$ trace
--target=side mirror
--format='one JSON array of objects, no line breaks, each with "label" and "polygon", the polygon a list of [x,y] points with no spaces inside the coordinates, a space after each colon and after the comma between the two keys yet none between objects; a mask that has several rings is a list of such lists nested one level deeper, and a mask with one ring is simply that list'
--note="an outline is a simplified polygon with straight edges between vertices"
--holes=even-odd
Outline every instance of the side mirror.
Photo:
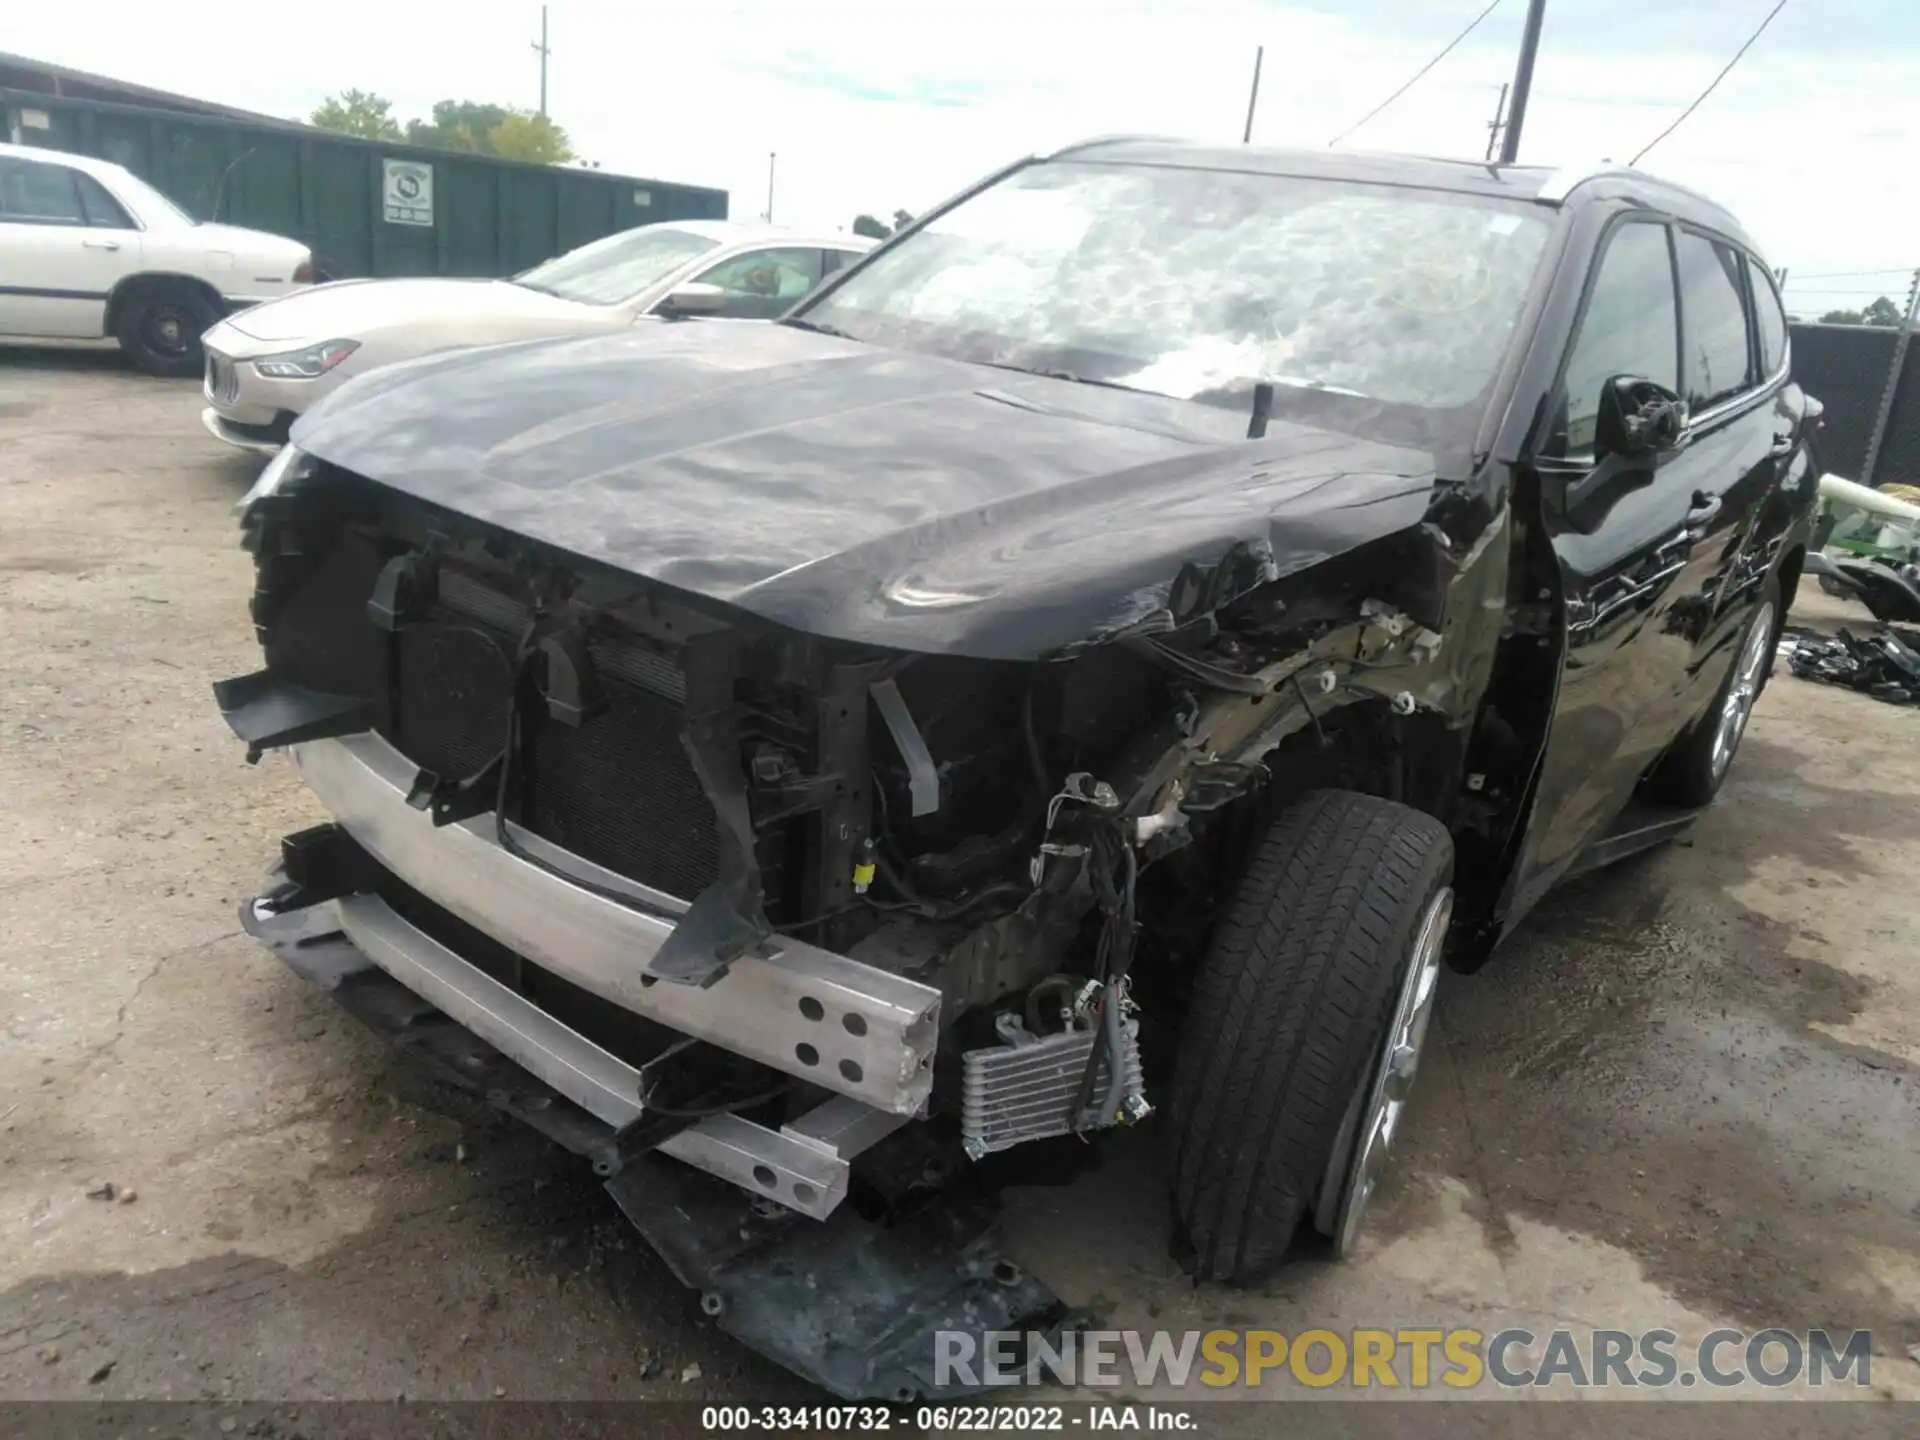
[{"label": "side mirror", "polygon": [[1681,396],[1659,384],[1631,374],[1609,378],[1601,387],[1595,430],[1596,458],[1612,456],[1627,460],[1642,459],[1681,448],[1686,439],[1689,409]]},{"label": "side mirror", "polygon": [[719,314],[724,308],[728,298],[727,292],[721,286],[690,280],[678,286],[655,307],[655,313],[665,318],[676,319]]}]

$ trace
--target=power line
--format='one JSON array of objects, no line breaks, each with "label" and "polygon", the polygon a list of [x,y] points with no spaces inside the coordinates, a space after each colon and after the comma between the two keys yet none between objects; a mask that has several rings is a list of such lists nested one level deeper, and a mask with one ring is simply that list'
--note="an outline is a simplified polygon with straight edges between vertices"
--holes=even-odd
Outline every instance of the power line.
[{"label": "power line", "polygon": [[1335,136],[1327,145],[1331,148],[1369,122],[1388,107],[1423,77],[1474,31],[1502,1],[1490,0],[1489,4],[1452,40],[1409,79],[1360,120]]},{"label": "power line", "polygon": [[1777,0],[1772,9],[1713,80],[1679,116],[1635,155],[1629,163],[1637,165],[1641,158],[1677,129],[1713,92],[1721,82],[1760,37],[1785,5],[1788,0]]},{"label": "power line", "polygon": [[1895,274],[1907,275],[1914,267],[1908,266],[1897,266],[1872,269],[1835,271],[1831,272],[1804,272],[1804,278],[1815,279],[1846,278]]}]

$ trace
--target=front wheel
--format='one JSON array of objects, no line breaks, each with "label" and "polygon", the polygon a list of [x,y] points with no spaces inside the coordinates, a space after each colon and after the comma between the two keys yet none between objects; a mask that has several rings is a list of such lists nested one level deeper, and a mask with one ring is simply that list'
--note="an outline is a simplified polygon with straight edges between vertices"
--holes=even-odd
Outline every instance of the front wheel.
[{"label": "front wheel", "polygon": [[1406,806],[1353,792],[1322,790],[1297,800],[1282,813],[1256,848],[1199,973],[1180,1053],[1171,1108],[1173,1209],[1196,1277],[1243,1283],[1282,1259],[1305,1218],[1329,1237],[1336,1255],[1350,1254],[1386,1163],[1424,1049],[1452,904],[1453,843],[1440,821]]}]

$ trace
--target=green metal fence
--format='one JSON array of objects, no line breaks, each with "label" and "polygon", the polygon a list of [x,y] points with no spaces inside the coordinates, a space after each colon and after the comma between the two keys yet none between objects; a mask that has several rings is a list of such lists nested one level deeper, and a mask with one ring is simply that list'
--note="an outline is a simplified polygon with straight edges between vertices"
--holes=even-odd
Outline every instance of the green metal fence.
[{"label": "green metal fence", "polygon": [[614,231],[663,220],[727,218],[726,191],[363,140],[292,125],[283,128],[165,110],[0,89],[0,134],[18,143],[98,157],[124,165],[196,217],[255,228],[303,240],[333,276],[506,275]]}]

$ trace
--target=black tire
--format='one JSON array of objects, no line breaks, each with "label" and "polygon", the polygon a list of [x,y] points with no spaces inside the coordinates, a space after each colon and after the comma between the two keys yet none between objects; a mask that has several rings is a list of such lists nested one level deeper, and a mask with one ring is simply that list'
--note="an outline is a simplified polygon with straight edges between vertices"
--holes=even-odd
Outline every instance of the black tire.
[{"label": "black tire", "polygon": [[1654,768],[1643,787],[1648,797],[1661,803],[1696,808],[1710,803],[1727,777],[1745,728],[1743,721],[1724,764],[1715,764],[1715,743],[1721,719],[1736,681],[1740,679],[1741,660],[1755,636],[1755,628],[1767,617],[1768,632],[1760,642],[1764,647],[1752,701],[1764,690],[1785,619],[1779,575],[1770,575],[1755,606],[1755,612],[1734,649],[1728,674],[1701,715],[1696,717],[1680,740]]},{"label": "black tire", "polygon": [[1353,792],[1320,790],[1297,800],[1282,812],[1255,848],[1196,980],[1170,1106],[1172,1208],[1195,1278],[1244,1283],[1282,1260],[1305,1216],[1311,1214],[1356,1092],[1371,1082],[1422,918],[1451,879],[1454,845],[1441,822],[1409,807]]},{"label": "black tire", "polygon": [[197,376],[205,365],[200,337],[219,320],[217,309],[204,291],[182,281],[152,281],[138,284],[121,302],[115,322],[116,337],[124,353],[143,370],[161,377]]}]

